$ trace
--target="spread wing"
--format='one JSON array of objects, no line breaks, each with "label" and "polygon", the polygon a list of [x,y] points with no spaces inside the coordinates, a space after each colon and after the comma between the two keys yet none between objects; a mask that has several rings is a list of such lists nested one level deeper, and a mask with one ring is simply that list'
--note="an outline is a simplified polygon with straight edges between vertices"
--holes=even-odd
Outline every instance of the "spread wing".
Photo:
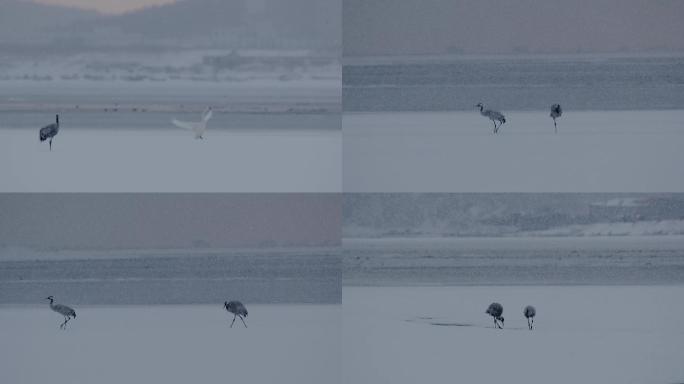
[{"label": "spread wing", "polygon": [[193,130],[195,129],[195,125],[194,123],[179,121],[175,119],[173,119],[172,122],[177,127],[189,130]]}]

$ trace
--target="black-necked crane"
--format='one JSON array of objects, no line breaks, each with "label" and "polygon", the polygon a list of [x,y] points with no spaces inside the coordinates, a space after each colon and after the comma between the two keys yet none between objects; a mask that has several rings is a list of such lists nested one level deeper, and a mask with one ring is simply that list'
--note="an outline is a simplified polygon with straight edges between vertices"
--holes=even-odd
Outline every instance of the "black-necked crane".
[{"label": "black-necked crane", "polygon": [[[484,104],[480,102],[476,106],[480,111],[481,115],[488,118],[493,122],[494,126],[494,133],[497,134],[502,124],[506,122],[505,116],[501,112],[489,109],[485,109]],[[497,126],[497,122],[500,124]]]},{"label": "black-necked crane", "polygon": [[59,125],[59,116],[57,113],[55,123],[50,124],[40,129],[39,134],[40,141],[42,142],[49,139],[50,152],[51,150],[51,144],[54,137],[58,134],[60,126]]},{"label": "black-necked crane", "polygon": [[529,331],[533,329],[534,318],[536,315],[536,310],[534,306],[529,305],[524,308],[524,316],[527,318]]},{"label": "black-necked crane", "polygon": [[550,116],[553,120],[555,133],[557,133],[557,126],[556,119],[560,117],[561,117],[562,113],[563,112],[561,107],[560,104],[552,104],[550,112]]},{"label": "black-necked crane", "polygon": [[[503,311],[503,307],[500,303],[494,302],[489,306],[485,313],[491,315],[494,319],[495,328],[503,329],[504,319],[502,315]],[[501,322],[500,326],[497,321]]]},{"label": "black-necked crane", "polygon": [[76,318],[75,310],[68,306],[61,304],[54,304],[54,296],[49,296],[45,299],[50,300],[50,307],[53,311],[63,315],[65,319],[63,323],[60,325],[60,329],[65,329],[68,322],[72,318]]},{"label": "black-necked crane", "polygon": [[224,302],[224,306],[226,310],[230,313],[234,314],[234,317],[231,323],[230,327],[232,328],[235,321],[236,317],[239,317],[242,321],[245,327],[247,327],[243,317],[248,317],[248,312],[243,304],[239,301],[231,301],[229,302]]}]

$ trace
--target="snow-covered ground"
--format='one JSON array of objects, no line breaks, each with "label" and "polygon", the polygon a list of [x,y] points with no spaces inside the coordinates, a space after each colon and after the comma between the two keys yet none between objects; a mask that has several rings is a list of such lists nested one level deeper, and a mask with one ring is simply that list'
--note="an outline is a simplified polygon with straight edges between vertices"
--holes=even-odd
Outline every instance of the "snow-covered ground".
[{"label": "snow-covered ground", "polygon": [[181,129],[147,130],[101,130],[71,129],[64,125],[53,142],[53,151],[49,151],[47,143],[38,141],[37,129],[0,129],[0,192],[341,192],[341,132],[337,130],[286,130],[271,129],[226,131],[210,125],[202,140],[194,140],[192,133]]},{"label": "snow-covered ground", "polygon": [[213,306],[166,306],[76,307],[77,318],[71,321],[64,332],[58,328],[63,317],[49,310],[47,302],[42,306],[0,307],[0,370],[3,382],[20,384],[27,383],[167,383],[214,382],[249,383],[339,383],[341,306],[309,305],[247,305],[249,312],[246,330],[238,318],[233,328],[228,328],[232,319],[219,302]]},{"label": "snow-covered ground", "polygon": [[[514,383],[678,383],[684,381],[684,332],[681,326],[684,307],[679,304],[684,296],[684,286],[642,286],[584,287],[536,286],[514,287],[499,286],[495,287],[437,287],[381,288],[357,287],[343,289],[342,378],[345,383]],[[483,312],[493,300],[504,305],[505,330],[493,329],[492,319]],[[536,328],[530,332],[521,311],[529,303],[537,308]]]},{"label": "snow-covered ground", "polygon": [[492,135],[492,123],[473,108],[473,112],[379,113],[344,113],[343,118],[343,187],[346,192],[613,192],[618,191],[641,192],[684,192],[684,153],[681,149],[684,145],[684,110],[652,111],[566,111],[558,121],[559,134],[554,134],[548,111],[516,112],[503,111],[507,119],[498,135]]}]

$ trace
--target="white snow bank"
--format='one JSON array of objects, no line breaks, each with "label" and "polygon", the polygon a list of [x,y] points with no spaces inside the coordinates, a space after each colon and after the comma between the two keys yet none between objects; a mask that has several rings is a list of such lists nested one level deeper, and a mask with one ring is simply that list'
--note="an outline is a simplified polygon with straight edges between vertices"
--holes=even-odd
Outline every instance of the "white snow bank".
[{"label": "white snow bank", "polygon": [[204,140],[194,140],[192,134],[182,130],[73,130],[63,127],[53,142],[53,149],[50,153],[47,143],[38,141],[37,130],[0,130],[0,192],[341,192],[341,131],[335,130],[279,132],[275,130],[264,130],[260,132],[208,130]]},{"label": "white snow bank", "polygon": [[582,236],[650,236],[673,235],[684,235],[684,220],[664,220],[660,221],[644,221],[630,222],[608,223],[600,223],[581,225],[575,225],[567,226],[540,231],[525,233],[524,236],[571,236],[575,237]]},{"label": "white snow bank", "polygon": [[613,192],[618,191],[645,192],[684,191],[684,153],[681,149],[684,145],[684,111],[602,111],[580,112],[566,111],[558,121],[558,134],[553,133],[553,124],[548,111],[524,112],[503,111],[507,118],[498,135],[492,135],[492,123],[474,110],[470,112],[438,113],[347,113],[343,115],[343,178],[345,192]]},{"label": "white snow bank", "polygon": [[[343,382],[348,383],[560,383],[678,383],[684,381],[684,332],[681,327],[684,306],[672,304],[679,303],[684,295],[684,286],[636,287],[622,286],[604,287],[530,287],[343,288]],[[495,331],[491,317],[483,313],[493,300],[504,305],[505,329]],[[530,333],[521,311],[529,303],[537,308],[536,329]]]},{"label": "white snow bank", "polygon": [[248,307],[247,330],[239,320],[229,329],[231,318],[218,302],[215,306],[88,307],[76,307],[77,318],[70,322],[66,331],[58,329],[62,317],[51,311],[46,304],[39,307],[0,307],[0,368],[3,382],[12,383],[166,383],[220,382],[243,383],[322,383],[335,382],[339,379],[341,310],[339,306],[273,305]]}]

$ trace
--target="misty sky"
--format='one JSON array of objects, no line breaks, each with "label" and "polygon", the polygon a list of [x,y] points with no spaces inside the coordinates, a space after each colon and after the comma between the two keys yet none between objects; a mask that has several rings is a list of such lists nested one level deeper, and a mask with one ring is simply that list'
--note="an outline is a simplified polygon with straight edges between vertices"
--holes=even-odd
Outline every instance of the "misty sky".
[{"label": "misty sky", "polygon": [[334,194],[1,194],[0,199],[0,247],[23,247],[37,249],[83,249],[188,248],[197,247],[212,248],[275,246],[319,246],[336,245],[340,239],[341,205],[340,195]]},{"label": "misty sky", "polygon": [[159,5],[173,2],[177,0],[33,0],[36,2],[47,4],[69,6],[81,8],[83,9],[94,10],[105,13],[120,13],[155,5]]},{"label": "misty sky", "polygon": [[445,0],[343,0],[343,42],[345,55],[417,54],[426,53],[562,53],[659,51],[684,50],[684,21],[684,1],[678,0]]}]

